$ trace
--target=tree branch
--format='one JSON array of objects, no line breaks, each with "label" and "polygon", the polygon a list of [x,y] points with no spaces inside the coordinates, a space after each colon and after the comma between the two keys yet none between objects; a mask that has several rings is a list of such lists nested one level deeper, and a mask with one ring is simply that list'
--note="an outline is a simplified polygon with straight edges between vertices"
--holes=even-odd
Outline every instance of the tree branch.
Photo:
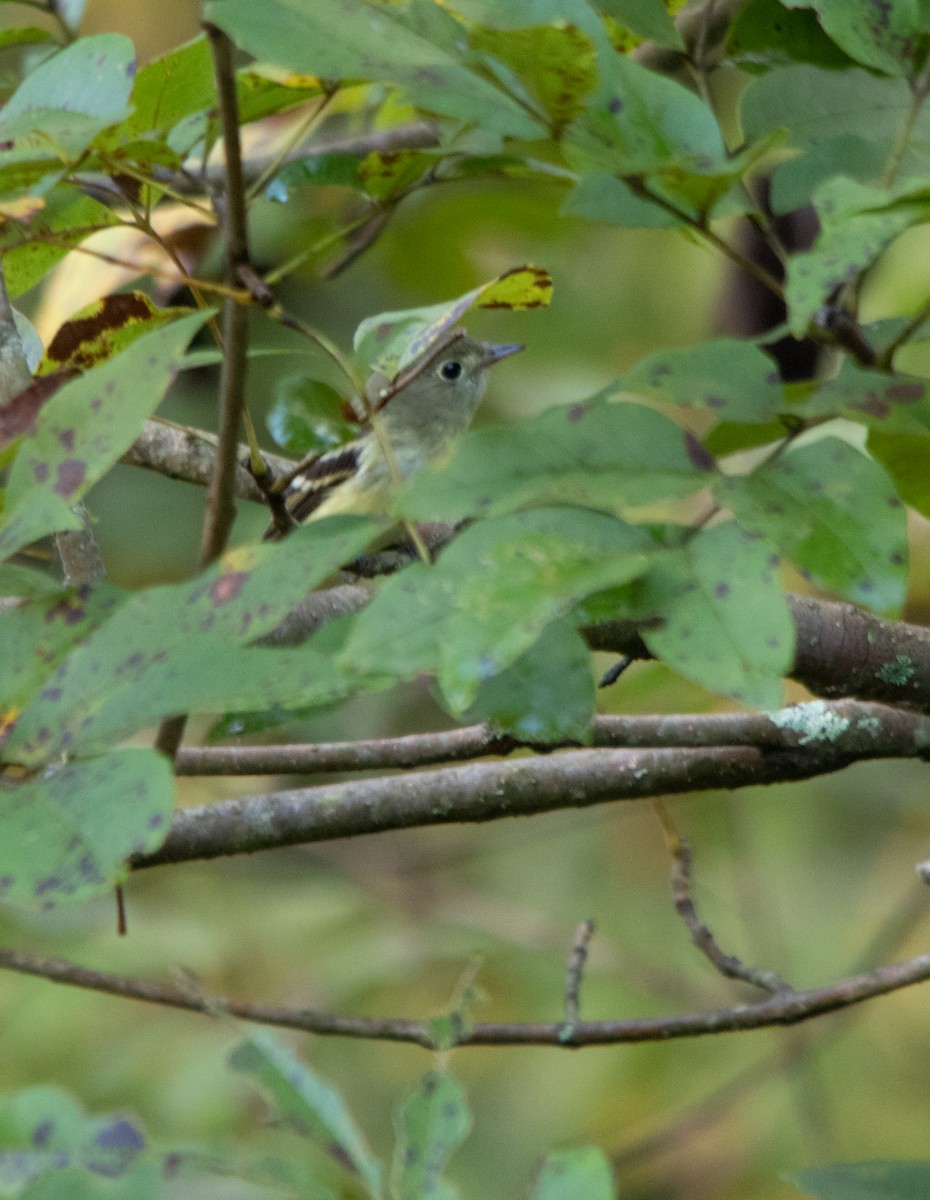
[{"label": "tree branch", "polygon": [[[540,1045],[576,1049],[586,1046],[659,1041],[796,1024],[930,979],[930,954],[850,977],[821,988],[778,994],[756,1003],[666,1017],[563,1023],[476,1023],[460,1037],[457,1046],[496,1045]],[[47,979],[53,982],[212,1016],[219,1011],[248,1021],[324,1035],[409,1043],[435,1049],[428,1023],[401,1018],[355,1018],[310,1010],[241,1002],[225,998],[195,995],[180,989],[107,972],[98,972],[61,959],[44,959],[0,947],[0,968]]]},{"label": "tree branch", "polygon": [[838,770],[867,757],[921,757],[927,753],[922,723],[920,727],[889,729],[888,739],[851,750],[841,741],[822,741],[794,749],[767,750],[748,746],[718,748],[627,750],[605,749],[572,750],[546,756],[461,765],[407,774],[273,792],[177,811],[166,841],[154,852],[133,858],[134,869],[408,828],[460,822],[481,822],[603,803],[714,789],[732,789],[798,780]]},{"label": "tree branch", "polygon": [[[657,716],[598,716],[593,725],[593,745],[597,747],[655,748],[751,746],[761,749],[793,749],[824,741],[839,742],[852,758],[874,757],[875,750],[889,742],[917,747],[930,742],[930,719],[887,706],[849,701],[814,701],[770,713],[733,713]],[[533,745],[498,733],[488,723],[455,729],[389,738],[328,743],[241,746],[185,747],[175,759],[178,775],[270,775],[410,768],[507,754]],[[544,750],[560,748],[548,743]]]}]

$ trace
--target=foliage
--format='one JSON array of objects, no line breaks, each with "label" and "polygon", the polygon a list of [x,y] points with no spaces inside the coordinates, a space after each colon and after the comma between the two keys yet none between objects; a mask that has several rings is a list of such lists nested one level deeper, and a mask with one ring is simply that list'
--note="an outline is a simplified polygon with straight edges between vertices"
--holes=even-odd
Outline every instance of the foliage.
[{"label": "foliage", "polygon": [[[248,202],[316,205],[326,232],[268,278],[350,262],[413,197],[482,180],[561,190],[564,216],[630,229],[675,229],[738,262],[785,304],[786,331],[823,346],[822,376],[798,386],[782,383],[766,336],[655,349],[601,390],[509,427],[478,429],[398,491],[389,519],[345,516],[303,526],[281,545],[244,541],[184,582],[133,590],[92,578],[64,583],[17,560],[5,567],[4,588],[17,598],[0,611],[4,815],[0,819],[0,894],[14,906],[51,908],[105,893],[168,833],[172,784],[163,755],[124,742],[176,713],[301,714],[428,675],[447,714],[538,744],[591,742],[598,701],[585,633],[595,614],[635,626],[649,653],[677,675],[752,708],[777,709],[796,656],[795,630],[779,569],[782,563],[833,596],[893,618],[901,613],[908,580],[907,504],[928,516],[929,385],[906,356],[925,334],[930,305],[867,322],[861,300],[887,253],[930,218],[930,10],[922,0],[888,0],[876,21],[869,0],[799,4],[749,0],[711,48],[711,29],[688,42],[659,0],[408,0],[207,0],[204,16],[243,52],[234,82],[242,125],[291,116],[302,133],[342,104],[360,129],[401,132],[415,117],[429,120],[427,143],[356,153],[280,154],[250,178]],[[81,6],[51,6],[60,43],[24,28],[5,47],[28,47],[0,115],[0,247],[9,295],[26,295],[73,249],[99,233],[144,235],[178,278],[182,239],[159,229],[159,215],[181,203],[207,245],[218,235],[202,194],[190,190],[222,137],[208,37],[201,36],[137,70],[132,42],[116,33],[77,37]],[[80,529],[78,505],[127,453],[182,371],[204,362],[187,348],[215,326],[215,297],[255,300],[240,277],[218,287],[206,270],[190,287],[195,312],[127,292],[75,312],[50,344],[32,387],[2,396],[0,555],[7,562],[42,538]],[[395,379],[475,310],[538,310],[549,304],[553,282],[541,266],[516,266],[444,303],[368,316],[356,329],[352,359],[311,330],[350,390],[373,370]],[[298,645],[254,644],[336,571],[413,521],[471,522],[439,555],[375,584],[370,605]],[[273,1093],[280,1119],[349,1164],[370,1196],[382,1195],[381,1173],[336,1096],[258,1039],[234,1059]],[[441,1173],[469,1124],[459,1084],[437,1070],[403,1108],[390,1184],[392,1196],[452,1195]],[[357,432],[359,412],[343,413],[331,384],[302,374],[286,377],[268,424],[289,452],[337,447]],[[540,1171],[533,1196],[608,1195],[611,1173],[597,1150],[555,1154]],[[812,247],[785,253],[771,217],[810,204],[820,225]],[[755,227],[782,261],[784,282],[743,255],[731,230],[737,217]],[[736,111],[718,113],[708,81],[713,66],[738,79]],[[632,48],[646,39],[692,72],[684,82]],[[835,1196],[860,1194],[839,1175],[800,1183]],[[760,199],[763,172],[770,176],[770,212]]]}]

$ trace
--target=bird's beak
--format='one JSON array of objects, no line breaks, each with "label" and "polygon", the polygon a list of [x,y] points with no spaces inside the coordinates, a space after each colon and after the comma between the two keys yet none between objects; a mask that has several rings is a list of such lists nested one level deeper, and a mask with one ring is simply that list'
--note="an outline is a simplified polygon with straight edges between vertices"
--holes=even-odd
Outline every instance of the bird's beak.
[{"label": "bird's beak", "polygon": [[482,343],[482,366],[489,366],[507,357],[522,351],[526,347],[521,344],[502,344]]}]

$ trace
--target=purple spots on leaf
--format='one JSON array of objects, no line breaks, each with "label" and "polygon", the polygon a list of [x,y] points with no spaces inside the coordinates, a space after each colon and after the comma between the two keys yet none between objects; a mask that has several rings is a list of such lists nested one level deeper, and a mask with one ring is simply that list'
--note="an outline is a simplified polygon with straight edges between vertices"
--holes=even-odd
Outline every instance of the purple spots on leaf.
[{"label": "purple spots on leaf", "polygon": [[31,1141],[33,1145],[40,1148],[46,1146],[49,1142],[54,1132],[55,1127],[53,1122],[49,1120],[44,1120],[37,1126],[33,1132]]},{"label": "purple spots on leaf", "polygon": [[688,457],[695,466],[702,470],[714,470],[715,462],[713,457],[703,444],[699,441],[693,433],[687,431],[684,436],[685,449]]},{"label": "purple spots on leaf", "polygon": [[62,497],[70,497],[77,491],[83,482],[86,475],[86,463],[76,459],[68,459],[59,464],[56,474],[56,479],[53,490]]},{"label": "purple spots on leaf", "polygon": [[41,483],[45,482],[48,479],[50,471],[48,464],[40,462],[33,465],[33,474],[36,482]]},{"label": "purple spots on leaf", "polygon": [[730,584],[723,582],[719,582],[715,585],[714,592],[715,597],[719,599],[723,599],[729,596],[731,589]]},{"label": "purple spots on leaf", "polygon": [[615,115],[622,111],[624,106],[622,99],[619,97],[614,97],[609,101],[608,108],[609,112]]},{"label": "purple spots on leaf", "polygon": [[75,432],[73,428],[58,430],[58,438],[59,442],[63,448],[69,451],[73,450],[75,443]]},{"label": "purple spots on leaf", "polygon": [[571,423],[576,423],[583,419],[587,411],[587,406],[580,403],[569,405],[567,412],[567,420]]}]

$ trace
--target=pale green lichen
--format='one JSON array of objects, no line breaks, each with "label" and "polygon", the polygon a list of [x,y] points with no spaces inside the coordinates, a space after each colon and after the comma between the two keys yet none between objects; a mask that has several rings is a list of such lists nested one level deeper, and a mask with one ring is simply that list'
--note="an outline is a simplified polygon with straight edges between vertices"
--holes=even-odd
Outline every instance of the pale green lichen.
[{"label": "pale green lichen", "polygon": [[803,746],[823,742],[835,742],[847,732],[850,724],[848,719],[840,716],[831,710],[823,700],[818,700],[798,705],[769,714],[769,719],[779,728],[802,734],[798,743]]},{"label": "pale green lichen", "polygon": [[916,674],[916,669],[911,658],[905,654],[900,654],[890,661],[882,664],[877,673],[881,681],[894,686],[902,686],[910,682]]},{"label": "pale green lichen", "polygon": [[881,721],[876,717],[860,717],[856,724],[857,729],[869,734],[874,738],[878,738],[881,733],[882,729]]}]

